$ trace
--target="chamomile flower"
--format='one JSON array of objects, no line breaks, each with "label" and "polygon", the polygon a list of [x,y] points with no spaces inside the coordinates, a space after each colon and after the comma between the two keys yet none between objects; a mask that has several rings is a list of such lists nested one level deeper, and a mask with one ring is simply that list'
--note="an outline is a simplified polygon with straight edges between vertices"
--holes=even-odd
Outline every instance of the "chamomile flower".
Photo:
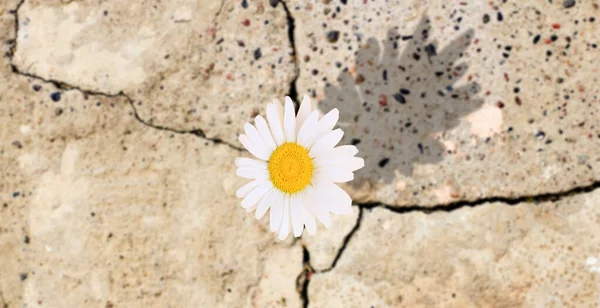
[{"label": "chamomile flower", "polygon": [[335,146],[342,140],[343,133],[341,129],[333,129],[339,118],[339,110],[333,109],[319,120],[319,112],[313,109],[309,97],[305,95],[296,116],[293,102],[289,97],[285,97],[285,109],[277,99],[267,106],[266,111],[267,121],[259,114],[255,119],[255,125],[248,123],[244,124],[245,133],[239,136],[240,142],[256,159],[241,157],[236,159],[237,176],[253,180],[236,191],[237,198],[243,198],[241,205],[249,212],[255,210],[255,217],[260,220],[269,210],[270,214],[270,230],[277,233],[280,240],[286,239],[292,229],[295,238],[301,236],[305,227],[309,235],[315,235],[317,227],[316,219],[329,229],[332,223],[330,213],[338,215],[351,213],[351,197],[336,184],[351,181],[354,177],[353,172],[364,166],[364,159],[354,156],[359,152],[354,145]]}]

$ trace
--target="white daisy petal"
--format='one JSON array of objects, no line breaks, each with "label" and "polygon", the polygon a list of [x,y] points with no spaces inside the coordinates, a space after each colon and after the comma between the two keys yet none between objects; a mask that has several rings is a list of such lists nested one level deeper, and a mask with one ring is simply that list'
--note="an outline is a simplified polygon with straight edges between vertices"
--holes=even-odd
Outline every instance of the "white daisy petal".
[{"label": "white daisy petal", "polygon": [[287,142],[296,142],[296,127],[295,110],[294,105],[291,99],[287,95],[285,98],[284,119],[283,123],[285,135]]},{"label": "white daisy petal", "polygon": [[239,136],[239,140],[242,144],[251,154],[260,159],[267,161],[270,155],[263,143],[263,145],[257,145],[251,142],[248,136],[242,134]]},{"label": "white daisy petal", "polygon": [[281,103],[277,100],[273,100],[273,104],[268,104],[266,109],[267,117],[272,135],[275,142],[278,145],[285,143],[285,137],[282,124],[283,124]]},{"label": "white daisy petal", "polygon": [[332,130],[335,126],[339,118],[339,110],[336,108],[334,108],[321,118],[317,125],[317,136],[320,136],[327,133]]},{"label": "white daisy petal", "polygon": [[253,212],[256,209],[257,205],[255,204],[246,208],[245,209],[247,213]]},{"label": "white daisy petal", "polygon": [[299,198],[300,202],[300,207],[302,214],[304,218],[304,224],[309,235],[315,235],[316,233],[316,222],[314,217],[309,211],[307,208],[307,201],[305,195],[306,194],[300,194]]},{"label": "white daisy petal", "polygon": [[277,232],[281,224],[283,216],[284,202],[285,197],[284,193],[277,189],[272,191],[273,198],[273,202],[270,209],[270,228],[271,232]]},{"label": "white daisy petal", "polygon": [[364,167],[365,163],[364,164],[364,159],[359,157],[353,157],[348,160],[344,160],[344,161],[340,163],[340,165],[354,172],[355,171],[360,169]]},{"label": "white daisy petal", "polygon": [[318,193],[325,202],[326,208],[331,212],[337,215],[345,215],[353,213],[351,207],[352,205],[352,201],[349,195],[342,189],[338,185],[331,183],[319,185],[316,189]]},{"label": "white daisy petal", "polygon": [[264,216],[267,211],[271,206],[275,195],[273,193],[275,189],[276,188],[271,188],[264,196],[260,201],[256,210],[255,215],[256,219],[260,219]]},{"label": "white daisy petal", "polygon": [[314,185],[318,185],[324,183],[342,183],[350,181],[354,179],[353,172],[345,168],[336,166],[322,167],[324,168],[315,169],[314,175],[312,180],[311,180]]},{"label": "white daisy petal", "polygon": [[309,96],[305,94],[300,105],[298,113],[296,117],[296,132],[297,134],[300,130],[303,124],[308,117],[311,113],[312,109],[311,102]]},{"label": "white daisy petal", "polygon": [[255,121],[256,127],[263,141],[268,149],[272,152],[276,147],[275,141],[274,140],[269,129],[268,125],[266,121],[262,116],[258,115],[255,119]]},{"label": "white daisy petal", "polygon": [[268,150],[264,142],[255,126],[249,123],[245,123],[244,125],[244,129],[246,134],[247,135],[250,142],[256,146],[254,147],[259,147],[264,148],[264,150],[268,152]]},{"label": "white daisy petal", "polygon": [[255,168],[245,167],[241,167],[236,170],[236,174],[241,177],[243,178],[252,179],[257,179],[268,180],[269,178],[269,174],[267,170],[260,170]]},{"label": "white daisy petal", "polygon": [[357,157],[347,157],[345,158],[338,158],[340,159],[331,158],[328,160],[320,160],[314,159],[313,162],[316,169],[331,167],[341,167],[349,170],[350,171],[355,171],[364,167],[364,159]]},{"label": "white daisy petal", "polygon": [[342,139],[343,135],[343,131],[340,129],[336,129],[326,134],[318,140],[310,150],[308,155],[313,158],[333,149],[334,146]]},{"label": "white daisy petal", "polygon": [[358,149],[354,146],[350,145],[345,145],[336,147],[329,151],[326,151],[315,157],[313,161],[316,167],[321,166],[334,165],[338,164],[341,160],[347,160],[351,158],[358,153]]},{"label": "white daisy petal", "polygon": [[300,237],[303,230],[304,218],[302,214],[301,206],[304,206],[299,201],[299,193],[294,193],[296,194],[291,195],[290,204],[290,211],[294,237]]},{"label": "white daisy petal", "polygon": [[239,188],[236,192],[236,196],[239,198],[243,198],[252,190],[258,186],[263,182],[267,180],[254,180],[246,184]]},{"label": "white daisy petal", "polygon": [[238,167],[246,167],[255,168],[261,170],[267,170],[268,166],[268,165],[265,161],[259,160],[243,157],[239,157],[237,158],[236,158],[235,162]]},{"label": "white daisy petal", "polygon": [[285,240],[289,234],[290,230],[290,195],[286,193],[285,199],[283,204],[284,208],[283,209],[283,219],[281,225],[279,229],[278,238],[281,240]]},{"label": "white daisy petal", "polygon": [[299,131],[297,141],[299,144],[309,149],[312,144],[313,144],[316,133],[318,118],[319,114],[317,110],[315,110],[307,117]]},{"label": "white daisy petal", "polygon": [[251,206],[256,205],[265,195],[269,190],[273,188],[273,184],[269,181],[265,181],[255,188],[243,199],[241,203],[242,207],[247,209]]},{"label": "white daisy petal", "polygon": [[273,150],[269,149],[263,140],[255,126],[249,123],[244,123],[244,127],[246,135],[253,148],[257,151],[260,156],[256,156],[264,160],[268,160],[271,155]]},{"label": "white daisy petal", "polygon": [[[332,225],[331,214],[339,215],[353,213],[352,201],[349,195],[335,183],[348,182],[354,178],[353,172],[364,167],[364,160],[356,156],[359,150],[353,145],[337,146],[344,134],[341,129],[334,129],[339,119],[339,111],[335,108],[321,118],[318,110],[314,110],[309,96],[305,94],[296,115],[293,102],[290,97],[286,97],[284,106],[276,99],[266,107],[266,116],[256,116],[253,124],[247,122],[244,126],[245,133],[239,136],[240,143],[256,158],[240,157],[235,159],[237,176],[253,180],[236,190],[236,196],[242,199],[241,206],[249,212],[255,211],[254,216],[261,220],[268,211],[270,217],[269,228],[281,240],[285,240],[292,232],[295,237],[300,237],[305,232],[313,236],[317,231],[317,220],[328,228]],[[279,151],[280,155],[272,156],[273,152],[288,142],[297,143]],[[272,181],[276,181],[278,187],[286,190],[277,189]],[[293,176],[293,172],[299,172],[300,176]],[[304,187],[301,191],[296,191],[296,187]],[[270,162],[275,170],[270,170]],[[303,147],[307,152],[297,147]],[[291,194],[285,191],[295,191]],[[312,165],[312,170],[307,169]]]},{"label": "white daisy petal", "polygon": [[305,191],[306,195],[306,201],[307,209],[327,228],[331,227],[332,221],[329,213],[325,207],[323,206],[322,202],[318,202],[320,198],[316,191],[314,187],[308,185]]}]

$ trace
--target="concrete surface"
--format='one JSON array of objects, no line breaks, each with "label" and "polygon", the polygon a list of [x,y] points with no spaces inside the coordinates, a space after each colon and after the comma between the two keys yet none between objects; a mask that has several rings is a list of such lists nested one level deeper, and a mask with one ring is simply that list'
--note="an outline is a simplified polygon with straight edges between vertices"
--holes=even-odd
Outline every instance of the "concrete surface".
[{"label": "concrete surface", "polygon": [[[313,0],[309,1],[116,1],[5,0],[0,3],[0,301],[0,307],[588,307],[600,306],[600,105],[598,101],[600,14],[598,1],[370,1]],[[241,154],[236,135],[271,99],[310,94],[322,112],[340,108],[340,127],[345,130],[344,142],[356,144],[367,164],[345,188],[354,199],[354,214],[336,219],[331,229],[320,228],[316,236],[280,242],[268,231],[268,218],[258,221],[241,209],[233,193],[244,181],[235,176],[234,158]]]}]

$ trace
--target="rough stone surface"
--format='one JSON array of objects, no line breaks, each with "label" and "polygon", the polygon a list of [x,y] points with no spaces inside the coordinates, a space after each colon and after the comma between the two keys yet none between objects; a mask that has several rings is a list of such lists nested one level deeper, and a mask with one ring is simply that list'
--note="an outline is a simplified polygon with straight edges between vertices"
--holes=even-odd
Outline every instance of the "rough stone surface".
[{"label": "rough stone surface", "polygon": [[85,89],[112,94],[123,92],[132,99],[141,118],[156,125],[182,130],[202,129],[207,136],[222,139],[232,143],[236,142],[243,123],[249,120],[275,97],[283,98],[295,73],[291,46],[288,39],[286,14],[282,8],[274,8],[263,2],[249,2],[245,9],[238,1],[215,1],[211,0],[164,2],[142,1],[41,1],[27,0],[18,8],[19,30],[16,50],[13,62],[20,71]]},{"label": "rough stone surface", "polygon": [[324,226],[320,225],[316,235],[312,236],[306,235],[302,237],[302,241],[310,253],[310,263],[314,271],[321,271],[330,269],[335,259],[343,245],[345,239],[355,226],[356,226],[359,215],[359,207],[353,207],[353,215],[336,216],[332,217],[333,223],[333,227],[327,230]]},{"label": "rough stone surface", "polygon": [[[599,181],[600,146],[598,89],[598,5],[592,1],[307,1],[135,1],[0,0],[0,307],[302,307],[570,307],[600,307],[600,202]],[[367,164],[349,189],[356,204],[354,216],[336,217],[332,229],[320,229],[316,236],[278,242],[268,230],[268,218],[258,221],[241,209],[233,193],[244,181],[234,176],[233,158],[240,155],[236,138],[244,122],[263,110],[264,103],[293,91],[295,84],[299,95],[309,93],[323,112],[339,107],[346,142],[357,144]],[[583,185],[589,188],[561,193]],[[299,57],[292,57],[293,41]]]},{"label": "rough stone surface", "polygon": [[432,214],[410,213],[399,215],[388,210],[378,208],[364,213],[362,224],[334,269],[327,273],[313,275],[309,287],[310,307],[468,307],[597,307],[600,303],[600,201],[600,189],[589,194],[569,197],[557,202],[525,203],[512,206],[500,203],[484,204],[475,208],[463,208],[450,213],[442,212]]},{"label": "rough stone surface", "polygon": [[[446,1],[436,0],[382,1],[358,1],[344,5],[339,1],[293,1],[290,5],[296,24],[296,40],[300,70],[298,93],[308,92],[319,101],[320,108],[325,112],[335,107],[341,110],[341,127],[346,128],[344,141],[355,143],[365,158],[366,167],[359,172],[352,188],[356,201],[387,203],[398,206],[417,205],[428,206],[489,197],[514,197],[564,191],[600,180],[600,108],[597,85],[600,74],[595,64],[600,60],[600,53],[597,47],[600,27],[594,18],[599,11],[596,3],[582,2],[569,9],[563,8],[561,1]],[[533,43],[538,34],[542,39]]]},{"label": "rough stone surface", "polygon": [[[146,307],[150,306],[209,307],[299,307],[299,298],[296,293],[295,276],[302,270],[301,245],[275,241],[266,221],[258,221],[241,209],[233,193],[243,182],[236,178],[232,162],[239,152],[225,145],[206,141],[191,134],[178,134],[149,127],[136,120],[127,100],[82,94],[78,91],[62,91],[60,101],[55,102],[50,98],[57,89],[48,84],[14,75],[1,79],[0,112],[2,119],[0,149],[2,155],[0,191],[0,304],[10,307],[45,305],[51,307],[112,306]],[[39,91],[34,90],[35,85],[42,85]]]}]

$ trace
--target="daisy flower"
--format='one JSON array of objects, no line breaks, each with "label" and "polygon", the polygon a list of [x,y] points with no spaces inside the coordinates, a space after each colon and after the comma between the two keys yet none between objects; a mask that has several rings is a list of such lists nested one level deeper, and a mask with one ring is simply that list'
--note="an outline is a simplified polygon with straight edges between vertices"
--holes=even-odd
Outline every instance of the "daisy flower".
[{"label": "daisy flower", "polygon": [[339,118],[339,110],[333,109],[319,120],[319,112],[313,109],[309,97],[305,95],[296,116],[293,102],[289,97],[285,97],[285,109],[277,99],[266,106],[267,121],[259,114],[255,119],[255,126],[247,122],[244,126],[245,133],[239,136],[240,143],[257,159],[242,157],[236,159],[237,176],[253,180],[236,191],[237,198],[243,198],[240,205],[249,212],[255,210],[255,218],[260,219],[270,210],[270,231],[278,233],[279,240],[285,240],[292,229],[295,237],[301,236],[305,227],[309,235],[315,235],[317,227],[316,218],[328,229],[332,223],[330,213],[338,215],[350,214],[352,201],[348,194],[336,184],[351,181],[354,177],[353,172],[364,166],[364,159],[354,156],[359,152],[354,145],[336,146],[342,138],[344,132],[340,129],[333,129]]}]

